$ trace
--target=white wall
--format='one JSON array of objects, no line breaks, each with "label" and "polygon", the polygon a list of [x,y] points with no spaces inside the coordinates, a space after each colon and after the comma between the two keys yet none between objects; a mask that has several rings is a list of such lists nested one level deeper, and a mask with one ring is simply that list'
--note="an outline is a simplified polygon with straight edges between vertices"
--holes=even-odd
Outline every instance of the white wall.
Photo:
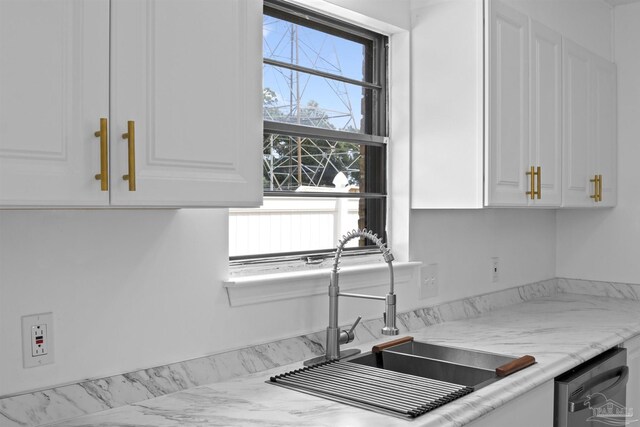
[{"label": "white wall", "polygon": [[[184,210],[28,210],[0,211],[0,396],[86,379],[106,376],[198,357],[226,350],[322,330],[327,326],[328,298],[324,295],[230,308],[222,282],[227,276],[227,210]],[[53,311],[55,338],[55,364],[36,368],[22,369],[20,316]],[[347,325],[360,315],[367,319],[381,316],[383,305],[374,301],[349,299],[341,302],[340,322]],[[419,300],[417,287],[406,283],[396,285],[399,312],[420,307],[426,302]],[[361,290],[383,295],[387,286]]]},{"label": "white wall", "polygon": [[640,253],[640,200],[638,193],[640,178],[640,68],[640,3],[619,6],[614,9],[615,19],[615,57],[618,68],[618,207],[611,209],[580,211],[559,211],[557,217],[557,275],[564,277],[635,283],[640,283],[640,264],[638,260]]},{"label": "white wall", "polygon": [[[219,283],[226,270],[226,260],[220,254],[227,244],[225,211],[149,210],[78,211],[0,211],[0,337],[0,395],[42,386],[115,373],[121,369],[133,369],[204,354],[218,346],[239,345],[238,337],[223,330],[238,320],[226,309],[224,292]],[[20,342],[20,319],[22,315],[50,311],[54,314],[56,364],[30,369],[22,369]]]},{"label": "white wall", "polygon": [[[321,330],[327,326],[328,297],[320,296],[230,308],[222,282],[227,276],[227,210],[118,210],[0,211],[0,396],[92,377],[101,377],[193,358],[226,350]],[[20,324],[21,315],[53,311],[55,334],[55,364],[29,369],[22,369]],[[341,322],[350,323],[358,313],[365,318],[380,317],[383,305],[369,301],[346,301],[341,304]],[[416,289],[399,286],[399,310],[417,307]],[[384,288],[369,290],[383,295]]]},{"label": "white wall", "polygon": [[410,0],[285,0],[336,18],[345,21],[354,23],[362,27],[386,34],[391,34],[403,30],[410,30],[410,16],[408,12],[410,8]]},{"label": "white wall", "polygon": [[[485,209],[481,210],[457,210],[413,211],[411,226],[412,233],[411,246],[412,259],[422,261],[426,265],[437,262],[440,285],[438,298],[433,301],[446,301],[472,295],[495,291],[555,277],[555,210],[500,209]],[[492,283],[492,257],[499,257],[499,283]]]},{"label": "white wall", "polygon": [[[407,12],[410,5],[410,0],[325,0],[338,6],[367,16],[372,18],[395,26],[399,28],[406,29],[410,29],[410,16]],[[309,0],[298,0],[299,2],[303,3]]]}]

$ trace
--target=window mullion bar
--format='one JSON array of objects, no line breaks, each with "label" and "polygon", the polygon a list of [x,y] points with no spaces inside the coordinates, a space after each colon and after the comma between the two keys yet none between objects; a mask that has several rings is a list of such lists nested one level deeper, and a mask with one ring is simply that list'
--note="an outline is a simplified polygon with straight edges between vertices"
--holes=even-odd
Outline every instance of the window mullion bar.
[{"label": "window mullion bar", "polygon": [[[238,266],[254,264],[262,264],[280,262],[305,261],[308,258],[323,258],[328,260],[333,258],[335,254],[335,248],[288,252],[283,252],[275,254],[259,254],[243,256],[233,256],[229,257],[231,266]],[[379,255],[380,253],[377,247],[373,245],[368,245],[361,247],[348,247],[343,249],[342,256],[373,255]]]},{"label": "window mullion bar", "polygon": [[379,199],[383,199],[387,197],[385,193],[375,193],[367,192],[369,193],[353,192],[329,192],[323,191],[319,192],[289,191],[264,191],[263,194],[267,197],[283,197],[290,198],[288,197],[315,198],[348,198]]},{"label": "window mullion bar", "polygon": [[270,133],[298,137],[323,139],[341,141],[381,147],[386,145],[387,138],[382,136],[355,133],[322,128],[317,128],[309,126],[287,123],[264,120],[264,133]]},{"label": "window mullion bar", "polygon": [[305,73],[338,81],[371,89],[381,90],[383,86],[363,81],[357,80],[342,76],[298,65],[275,60],[267,58],[263,58],[263,62],[267,64]]}]

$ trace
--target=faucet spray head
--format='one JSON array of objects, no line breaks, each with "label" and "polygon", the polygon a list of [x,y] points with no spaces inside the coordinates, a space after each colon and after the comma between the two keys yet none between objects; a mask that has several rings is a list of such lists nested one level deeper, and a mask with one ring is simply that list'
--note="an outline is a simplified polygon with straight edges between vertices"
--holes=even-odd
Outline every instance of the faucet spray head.
[{"label": "faucet spray head", "polygon": [[385,325],[380,332],[384,335],[399,335],[399,330],[396,326],[396,295],[391,293],[386,295],[385,302],[385,312],[383,316]]}]

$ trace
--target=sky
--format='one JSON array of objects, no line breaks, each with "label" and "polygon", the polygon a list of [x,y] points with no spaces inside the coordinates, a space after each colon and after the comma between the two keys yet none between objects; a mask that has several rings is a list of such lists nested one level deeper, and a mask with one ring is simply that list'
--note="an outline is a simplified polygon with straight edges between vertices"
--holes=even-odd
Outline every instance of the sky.
[{"label": "sky", "polygon": [[[265,57],[284,62],[296,63],[296,47],[291,38],[292,25],[296,27],[298,35],[298,65],[336,74],[362,81],[363,45],[306,27],[265,15],[263,19],[263,51]],[[311,100],[316,101],[322,109],[329,111],[332,116],[348,116],[351,109],[356,123],[348,117],[340,117],[331,121],[339,130],[348,125],[360,127],[362,87],[333,81],[299,72],[299,80],[303,107]],[[263,65],[264,87],[275,91],[279,99],[278,105],[289,105],[290,93],[287,80],[290,76],[289,70],[269,65]],[[292,45],[294,53],[292,57]]]}]

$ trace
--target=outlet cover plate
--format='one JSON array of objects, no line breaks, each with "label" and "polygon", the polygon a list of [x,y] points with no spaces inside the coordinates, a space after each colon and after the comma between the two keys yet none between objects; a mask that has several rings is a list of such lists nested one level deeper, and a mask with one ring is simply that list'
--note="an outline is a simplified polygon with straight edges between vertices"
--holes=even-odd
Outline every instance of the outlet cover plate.
[{"label": "outlet cover plate", "polygon": [[438,276],[438,263],[434,263],[427,266],[422,267],[421,271],[420,290],[420,299],[432,298],[438,296],[439,279]]},{"label": "outlet cover plate", "polygon": [[[30,368],[54,363],[54,353],[53,317],[51,312],[32,315],[22,316],[22,344],[23,364],[24,368]],[[34,350],[34,331],[39,325],[41,329],[46,329],[44,336],[44,344],[40,351]],[[33,353],[41,353],[36,355]]]},{"label": "outlet cover plate", "polygon": [[492,283],[498,283],[500,279],[500,261],[499,257],[492,257],[491,260],[491,265]]}]

